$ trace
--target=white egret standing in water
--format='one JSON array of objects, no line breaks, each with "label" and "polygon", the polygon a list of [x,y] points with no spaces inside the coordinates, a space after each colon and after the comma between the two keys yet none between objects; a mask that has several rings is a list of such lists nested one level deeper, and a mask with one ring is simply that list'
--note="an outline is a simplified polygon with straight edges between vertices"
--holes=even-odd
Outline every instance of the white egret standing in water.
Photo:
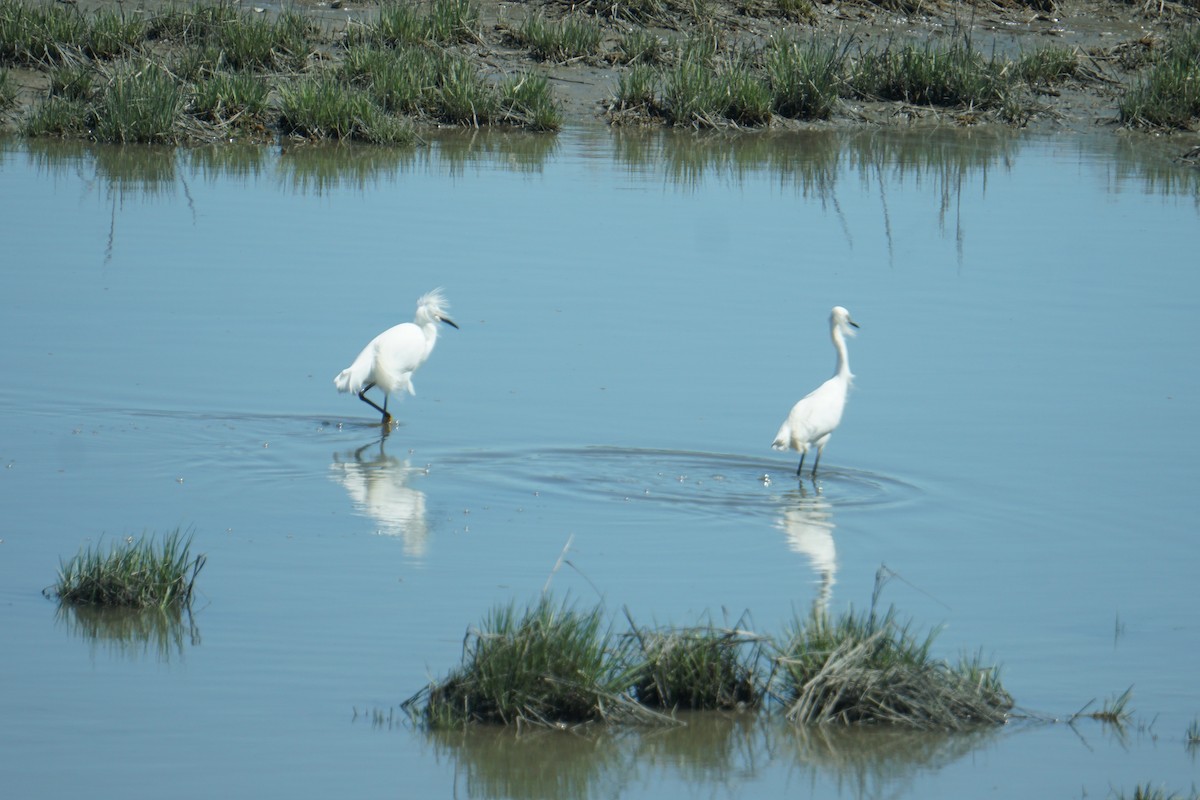
[{"label": "white egret standing in water", "polygon": [[845,308],[837,306],[832,309],[830,319],[831,335],[837,355],[837,366],[833,376],[796,403],[776,435],[772,447],[778,450],[791,449],[802,453],[796,475],[801,475],[805,456],[811,446],[816,446],[818,452],[810,474],[815,477],[822,452],[832,433],[841,422],[848,390],[853,376],[849,368],[845,337],[854,335],[852,328],[859,328]]},{"label": "white egret standing in water", "polygon": [[[411,375],[427,360],[435,345],[438,334],[438,321],[459,328],[446,314],[448,304],[439,288],[419,297],[414,321],[397,325],[376,336],[362,351],[350,366],[334,377],[334,383],[339,392],[351,392],[383,414],[382,423],[387,424],[392,420],[387,408],[389,394],[403,390],[415,396]],[[381,389],[386,397],[382,407],[366,396],[366,391],[374,387]]]}]

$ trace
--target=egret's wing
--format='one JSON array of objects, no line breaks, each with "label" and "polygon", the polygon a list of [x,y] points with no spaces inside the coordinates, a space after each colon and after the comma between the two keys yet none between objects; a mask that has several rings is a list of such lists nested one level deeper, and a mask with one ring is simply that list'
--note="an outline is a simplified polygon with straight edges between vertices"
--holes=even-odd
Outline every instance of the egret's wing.
[{"label": "egret's wing", "polygon": [[388,392],[405,389],[412,393],[410,374],[421,365],[427,356],[426,339],[420,328],[412,323],[403,323],[387,330],[378,336],[373,343],[375,347],[374,360],[374,381]]},{"label": "egret's wing", "polygon": [[365,385],[369,383],[373,365],[376,340],[372,340],[360,353],[350,367],[346,368],[333,379],[338,392],[351,392],[356,394],[360,393]]}]

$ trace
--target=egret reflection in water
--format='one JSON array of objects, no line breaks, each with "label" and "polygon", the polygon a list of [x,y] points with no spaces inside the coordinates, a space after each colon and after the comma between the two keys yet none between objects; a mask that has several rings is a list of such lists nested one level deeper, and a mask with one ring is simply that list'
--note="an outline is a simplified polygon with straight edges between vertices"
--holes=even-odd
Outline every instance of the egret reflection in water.
[{"label": "egret reflection in water", "polygon": [[415,477],[426,474],[425,467],[413,467],[408,459],[399,459],[388,455],[385,450],[386,433],[377,440],[340,456],[335,454],[331,469],[334,477],[348,492],[356,510],[375,520],[380,534],[401,537],[405,554],[414,558],[423,558],[427,550],[428,529],[425,493],[408,485]]},{"label": "egret reflection in water", "polygon": [[821,611],[827,610],[836,578],[837,564],[836,548],[833,535],[834,527],[832,505],[823,496],[819,489],[807,490],[801,481],[796,489],[788,491],[779,498],[782,515],[777,519],[776,526],[784,532],[790,549],[807,557],[819,580],[819,589],[814,601],[814,609]]}]

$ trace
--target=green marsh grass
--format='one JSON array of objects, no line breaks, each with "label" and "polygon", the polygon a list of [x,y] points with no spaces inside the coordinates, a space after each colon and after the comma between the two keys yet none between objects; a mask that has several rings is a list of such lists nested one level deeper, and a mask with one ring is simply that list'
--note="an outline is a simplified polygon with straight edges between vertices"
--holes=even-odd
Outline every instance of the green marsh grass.
[{"label": "green marsh grass", "polygon": [[503,117],[506,122],[522,125],[526,129],[534,131],[556,131],[562,126],[562,113],[554,98],[547,79],[543,76],[531,74],[519,74],[508,79],[500,86],[500,97]]},{"label": "green marsh grass", "polygon": [[734,56],[726,59],[718,70],[718,102],[714,111],[734,124],[745,126],[764,126],[771,120],[773,106],[773,99],[770,87],[750,59],[744,56]]},{"label": "green marsh grass", "polygon": [[470,0],[435,0],[425,12],[420,12],[414,3],[385,0],[375,21],[351,27],[347,33],[347,45],[374,45],[392,47],[404,45],[451,45],[466,42],[481,41],[479,8]]},{"label": "green marsh grass", "polygon": [[812,23],[816,18],[816,12],[812,0],[774,0],[773,6],[777,14],[790,20]]},{"label": "green marsh grass", "polygon": [[1192,25],[1173,34],[1163,49],[1163,53],[1134,86],[1126,91],[1119,102],[1119,113],[1121,121],[1126,124],[1141,127],[1171,129],[1187,129],[1193,127],[1200,118],[1200,25]]},{"label": "green marsh grass", "polygon": [[1013,70],[1016,77],[1033,86],[1050,86],[1075,77],[1079,74],[1080,61],[1078,52],[1073,48],[1057,46],[1047,46],[1020,55],[1014,65]]},{"label": "green marsh grass", "polygon": [[83,48],[84,52],[89,56],[96,59],[111,59],[140,51],[148,35],[148,24],[144,17],[133,14],[127,16],[122,10],[103,9],[96,12],[88,21]]},{"label": "green marsh grass", "polygon": [[95,96],[98,76],[96,72],[90,65],[78,63],[58,65],[50,70],[48,92],[49,96],[62,98],[83,103],[90,102]]},{"label": "green marsh grass", "polygon": [[900,623],[893,607],[882,613],[876,609],[880,585],[879,578],[870,609],[857,614],[852,610],[835,619],[818,609],[794,621],[776,655],[778,691],[788,706],[787,718],[800,724],[855,723],[882,723],[923,729],[962,730],[975,726],[1004,724],[1014,703],[1002,686],[995,669],[984,664],[980,656],[965,656],[956,664],[932,658],[931,649],[936,632],[918,637],[907,623]]},{"label": "green marsh grass", "polygon": [[301,14],[286,9],[276,18],[250,12],[242,12],[235,23],[221,25],[213,31],[204,43],[219,50],[226,65],[232,69],[292,70],[302,68],[308,59],[310,49],[311,27]]},{"label": "green marsh grass", "polygon": [[448,60],[441,75],[433,113],[436,118],[453,124],[474,127],[486,125],[496,120],[500,113],[499,97],[493,87],[470,62],[462,58],[454,57]]},{"label": "green marsh grass", "polygon": [[88,27],[84,17],[71,7],[51,4],[35,6],[18,0],[0,0],[0,63],[11,63],[31,66],[52,64],[78,57],[87,43]]},{"label": "green marsh grass", "polygon": [[603,36],[602,30],[596,22],[586,17],[570,16],[552,22],[539,12],[527,17],[520,27],[511,32],[513,39],[520,45],[529,49],[531,56],[539,60],[555,62],[565,62],[598,54]]},{"label": "green marsh grass", "polygon": [[672,7],[670,0],[586,0],[578,6],[590,10],[602,18],[625,21],[644,25],[667,20]]},{"label": "green marsh grass", "polygon": [[438,88],[445,64],[452,57],[439,51],[415,46],[403,46],[395,49],[375,46],[353,46],[347,50],[341,65],[341,78],[352,85],[364,88],[382,108],[391,112],[418,115],[427,113],[437,106],[440,95]]},{"label": "green marsh grass", "polygon": [[[1194,789],[1191,794],[1181,794],[1167,789],[1161,786],[1155,786],[1149,782],[1135,787],[1133,794],[1129,796],[1130,800],[1197,800],[1200,796]],[[1122,792],[1114,796],[1121,800],[1125,800],[1126,794]]]},{"label": "green marsh grass", "polygon": [[1132,710],[1128,707],[1132,694],[1132,685],[1123,692],[1105,701],[1100,710],[1085,713],[1087,708],[1091,706],[1094,701],[1089,701],[1082,709],[1072,716],[1072,721],[1081,717],[1086,717],[1119,726],[1123,726],[1132,716]]},{"label": "green marsh grass", "polygon": [[0,68],[0,110],[4,110],[15,104],[17,96],[17,85],[10,71],[6,69]]},{"label": "green marsh grass", "polygon": [[664,63],[667,59],[670,49],[668,43],[662,38],[646,30],[636,29],[621,37],[618,42],[617,51],[619,59],[622,63],[636,65],[656,65]]},{"label": "green marsh grass", "polygon": [[633,694],[640,703],[654,708],[707,710],[752,708],[759,705],[764,696],[764,688],[758,664],[762,651],[763,638],[739,629],[721,629],[711,625],[680,629],[650,630],[638,628],[629,618],[632,633],[628,635],[636,645],[629,657],[636,665],[633,674]]},{"label": "green marsh grass", "polygon": [[270,87],[264,79],[250,72],[221,72],[201,78],[194,83],[189,112],[197,118],[223,126],[235,124],[262,124],[266,117]]},{"label": "green marsh grass", "polygon": [[184,103],[184,97],[181,87],[167,71],[149,62],[119,63],[105,75],[96,99],[89,107],[87,122],[94,140],[111,143],[169,143],[175,141]]},{"label": "green marsh grass", "polygon": [[40,102],[24,119],[21,128],[22,134],[28,137],[84,138],[87,134],[86,119],[89,107],[83,102],[54,95],[50,95]]},{"label": "green marsh grass", "polygon": [[837,42],[822,44],[814,40],[804,44],[788,39],[778,39],[767,51],[764,66],[776,113],[782,116],[795,119],[828,119],[838,103],[846,67],[846,46]]},{"label": "green marsh grass", "polygon": [[[921,638],[896,619],[895,611],[876,612],[877,592],[868,613],[849,612],[834,619],[817,610],[787,631],[783,644],[739,628],[720,628],[709,623],[687,628],[639,628],[625,611],[631,631],[616,637],[604,626],[600,607],[585,612],[545,596],[520,612],[512,605],[497,607],[464,640],[461,665],[419,691],[402,704],[409,716],[433,729],[476,723],[563,726],[594,722],[621,723],[664,723],[673,719],[662,712],[689,709],[741,709],[758,707],[768,699],[782,703],[790,720],[801,725],[885,724],[901,728],[955,732],[1005,724],[1014,705],[994,669],[977,656],[964,656],[954,664],[930,656],[934,633]],[[763,675],[762,661],[772,664],[770,675]]]},{"label": "green marsh grass", "polygon": [[653,107],[658,91],[659,71],[652,66],[645,64],[633,64],[619,75],[616,91],[617,108],[621,110]]},{"label": "green marsh grass", "polygon": [[380,108],[365,90],[347,86],[329,74],[300,79],[280,89],[280,127],[286,134],[314,140],[357,141],[375,144],[410,144],[417,139],[410,126]]},{"label": "green marsh grass", "polygon": [[66,604],[134,608],[161,608],[189,606],[194,596],[195,580],[207,560],[203,554],[191,557],[191,538],[177,530],[157,540],[153,535],[113,544],[105,551],[98,545],[88,547],[61,564],[57,583],[48,592]]},{"label": "green marsh grass", "polygon": [[928,43],[922,46],[909,45],[864,53],[859,56],[850,77],[851,86],[861,96],[886,100],[897,100],[916,105],[951,107],[997,108],[1001,106],[1007,95],[1009,84],[1001,61],[984,57],[967,38],[956,37],[948,46]]},{"label": "green marsh grass", "polygon": [[511,605],[494,608],[480,628],[469,631],[464,644],[462,664],[442,680],[436,681],[404,702],[404,709],[433,729],[473,723],[527,724],[556,726],[626,719],[648,719],[654,716],[626,695],[629,682],[620,653],[614,651],[618,641],[604,628],[600,609],[582,611],[544,596],[521,612]]},{"label": "green marsh grass", "polygon": [[1189,725],[1185,733],[1185,742],[1189,748],[1194,748],[1200,745],[1200,719],[1194,719]]}]

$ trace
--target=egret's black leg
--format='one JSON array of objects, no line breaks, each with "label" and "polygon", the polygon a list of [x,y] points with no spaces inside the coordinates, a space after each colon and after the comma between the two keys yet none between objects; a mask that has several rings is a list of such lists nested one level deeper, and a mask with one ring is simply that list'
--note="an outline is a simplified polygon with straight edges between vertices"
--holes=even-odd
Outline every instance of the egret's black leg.
[{"label": "egret's black leg", "polygon": [[811,476],[813,478],[815,478],[817,473],[817,469],[822,452],[822,448],[818,448],[817,455],[812,469]]},{"label": "egret's black leg", "polygon": [[390,421],[391,417],[386,409],[387,395],[385,395],[385,407],[381,407],[371,399],[365,396],[365,392],[376,385],[372,383],[366,386],[358,394],[359,399],[381,412],[383,416],[383,422],[386,423]]},{"label": "egret's black leg", "polygon": [[806,451],[802,451],[802,453],[798,468],[796,473],[799,478],[802,473],[803,465],[806,454]]}]

